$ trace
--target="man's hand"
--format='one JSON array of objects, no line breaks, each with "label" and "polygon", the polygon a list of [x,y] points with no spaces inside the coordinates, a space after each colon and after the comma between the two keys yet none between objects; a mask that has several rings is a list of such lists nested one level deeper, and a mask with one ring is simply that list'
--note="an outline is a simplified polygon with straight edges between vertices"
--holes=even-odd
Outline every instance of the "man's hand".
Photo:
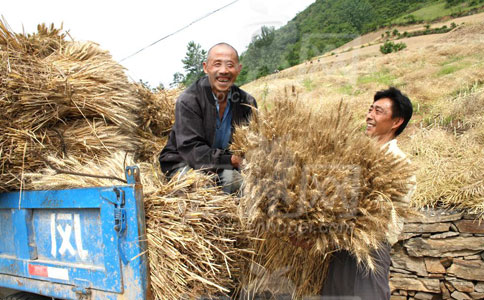
[{"label": "man's hand", "polygon": [[231,158],[231,165],[235,168],[239,168],[242,163],[243,160],[242,157],[236,155],[232,155]]}]

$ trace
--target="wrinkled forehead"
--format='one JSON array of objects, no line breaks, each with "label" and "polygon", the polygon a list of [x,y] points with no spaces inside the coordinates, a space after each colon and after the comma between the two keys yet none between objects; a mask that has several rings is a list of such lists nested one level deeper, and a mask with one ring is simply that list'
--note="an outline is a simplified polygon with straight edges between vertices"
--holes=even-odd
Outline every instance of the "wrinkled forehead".
[{"label": "wrinkled forehead", "polygon": [[238,59],[237,54],[233,48],[229,46],[225,45],[218,45],[213,47],[213,48],[209,50],[207,58],[207,61],[214,60],[230,61],[236,63],[238,63]]}]

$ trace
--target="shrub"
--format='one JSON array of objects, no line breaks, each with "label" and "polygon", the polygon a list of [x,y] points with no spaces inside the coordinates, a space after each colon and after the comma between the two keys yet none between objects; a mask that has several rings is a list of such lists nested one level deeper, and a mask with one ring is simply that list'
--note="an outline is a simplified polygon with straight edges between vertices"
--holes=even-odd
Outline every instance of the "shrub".
[{"label": "shrub", "polygon": [[384,54],[387,54],[392,52],[393,50],[393,44],[395,43],[389,41],[385,42],[381,47],[380,45],[380,52]]},{"label": "shrub", "polygon": [[406,48],[406,44],[402,42],[394,44],[396,43],[389,41],[387,41],[381,46],[380,47],[380,52],[384,54],[387,54],[393,52],[397,52]]},{"label": "shrub", "polygon": [[406,44],[402,42],[396,44],[394,44],[393,49],[394,52],[397,52],[406,48]]}]

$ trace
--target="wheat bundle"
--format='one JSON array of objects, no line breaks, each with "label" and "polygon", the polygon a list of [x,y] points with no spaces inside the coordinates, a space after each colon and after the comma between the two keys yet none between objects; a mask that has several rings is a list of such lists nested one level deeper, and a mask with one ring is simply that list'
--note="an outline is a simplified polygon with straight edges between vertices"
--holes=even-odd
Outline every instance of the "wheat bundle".
[{"label": "wheat bundle", "polygon": [[484,173],[484,151],[481,145],[473,140],[466,139],[465,136],[458,136],[439,127],[428,129],[421,129],[412,136],[405,146],[407,151],[413,155],[412,161],[419,166],[417,174],[417,189],[412,203],[418,207],[441,207],[453,209],[462,209],[470,213],[475,214],[482,218],[484,217],[484,182],[482,174]]},{"label": "wheat bundle", "polygon": [[5,24],[0,22],[0,157],[1,171],[0,190],[12,190],[21,188],[23,172],[34,172],[44,165],[44,157],[51,155],[62,157],[74,156],[81,160],[89,160],[97,156],[108,156],[116,150],[134,151],[138,140],[130,138],[135,134],[137,127],[136,111],[140,105],[139,99],[135,97],[122,67],[113,60],[108,52],[100,49],[96,44],[90,42],[82,43],[67,41],[60,30],[39,25],[37,34],[25,35],[12,33]]},{"label": "wheat bundle", "polygon": [[236,244],[238,239],[244,238],[238,221],[236,217],[236,204],[232,197],[221,192],[220,188],[213,185],[211,178],[192,171],[180,181],[173,181],[166,185],[158,184],[155,192],[145,194],[145,204],[147,220],[147,233],[152,285],[152,289],[158,299],[197,299],[202,295],[213,296],[217,294],[227,294],[236,287],[236,281],[240,276],[241,266],[246,250],[241,250]]},{"label": "wheat bundle", "polygon": [[[284,99],[276,102],[270,110],[263,110],[255,114],[249,126],[237,128],[232,148],[236,153],[245,154],[246,164],[243,170],[246,185],[240,205],[244,223],[256,237],[264,238],[253,248],[261,250],[255,260],[270,272],[289,266],[287,275],[296,285],[295,297],[315,293],[321,288],[324,255],[334,250],[345,249],[352,253],[361,264],[374,271],[375,265],[370,253],[374,249],[378,249],[386,239],[389,224],[397,221],[395,214],[404,215],[409,208],[403,200],[409,189],[408,181],[414,171],[406,160],[397,159],[361,133],[353,123],[348,110],[341,105],[337,108],[326,107],[323,113],[313,112],[301,102]],[[297,250],[291,243],[292,239],[310,241],[310,250]],[[290,257],[296,253],[297,260],[280,261],[277,256]]]},{"label": "wheat bundle", "polygon": [[58,157],[71,158],[76,158],[81,161],[87,162],[102,157],[106,156],[106,153],[115,152],[122,143],[129,145],[132,141],[126,136],[120,135],[118,126],[106,125],[103,121],[99,121],[92,123],[92,127],[86,127],[82,119],[67,125],[62,124],[56,128],[39,130],[35,133],[26,130],[14,129],[6,130],[0,129],[2,136],[0,139],[2,143],[0,155],[2,162],[1,178],[6,181],[0,182],[0,189],[6,190],[17,189],[22,181],[22,177],[25,172],[34,172],[44,167],[46,163],[45,157],[49,155],[54,155]]},{"label": "wheat bundle", "polygon": [[[247,251],[237,246],[237,241],[244,238],[237,216],[235,199],[231,196],[223,193],[210,176],[192,171],[180,180],[166,182],[156,167],[147,163],[140,163],[145,209],[151,288],[155,299],[195,299],[203,295],[227,294],[234,289]],[[112,157],[93,160],[85,164],[74,158],[60,160],[54,157],[48,157],[49,167],[44,168],[41,173],[28,173],[24,175],[30,179],[27,189],[52,189],[118,185],[124,176],[124,166],[133,164],[132,156],[117,152]],[[59,174],[57,169],[61,169],[68,173]],[[86,174],[94,177],[78,175]]]},{"label": "wheat bundle", "polygon": [[321,288],[327,273],[331,256],[331,253],[322,253],[310,252],[306,249],[295,245],[283,237],[267,232],[255,238],[250,239],[249,246],[255,254],[252,258],[251,264],[244,269],[243,288],[247,294],[249,299],[256,297],[263,293],[269,292],[273,295],[283,295],[292,294],[292,297],[298,299],[304,296],[313,295],[317,295]]},{"label": "wheat bundle", "polygon": [[34,172],[24,174],[25,178],[30,179],[26,182],[25,189],[30,190],[45,190],[64,189],[88,187],[96,187],[118,185],[125,183],[125,178],[124,171],[126,166],[134,164],[132,157],[122,152],[115,152],[110,156],[96,157],[89,161],[85,162],[74,157],[60,159],[56,156],[46,156],[46,166]]},{"label": "wheat bundle", "polygon": [[170,90],[159,90],[154,92],[137,83],[134,87],[135,92],[141,103],[138,113],[139,121],[138,139],[140,143],[137,153],[137,159],[143,161],[152,161],[154,157],[158,155],[166,143],[174,121],[175,100],[182,91],[178,89]]},{"label": "wheat bundle", "polygon": [[484,173],[484,97],[483,90],[479,83],[475,82],[472,86],[461,90],[458,95],[453,95],[441,101],[432,108],[437,113],[433,123],[427,127],[416,129],[414,134],[403,145],[405,151],[413,156],[412,161],[419,166],[417,173],[417,190],[412,203],[417,207],[441,207],[453,209],[461,209],[474,214],[484,219],[484,182],[482,174]]}]

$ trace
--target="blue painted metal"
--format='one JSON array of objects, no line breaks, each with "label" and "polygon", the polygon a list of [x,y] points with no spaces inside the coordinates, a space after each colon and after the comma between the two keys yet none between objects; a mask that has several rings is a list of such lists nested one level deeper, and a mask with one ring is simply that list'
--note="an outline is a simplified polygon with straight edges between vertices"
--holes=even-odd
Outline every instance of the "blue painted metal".
[{"label": "blue painted metal", "polygon": [[138,167],[126,167],[127,185],[106,187],[45,191],[30,191],[7,193],[0,193],[0,286],[36,293],[62,299],[129,299],[140,300],[149,299],[149,282],[148,282],[145,233],[145,222],[142,192]]}]

